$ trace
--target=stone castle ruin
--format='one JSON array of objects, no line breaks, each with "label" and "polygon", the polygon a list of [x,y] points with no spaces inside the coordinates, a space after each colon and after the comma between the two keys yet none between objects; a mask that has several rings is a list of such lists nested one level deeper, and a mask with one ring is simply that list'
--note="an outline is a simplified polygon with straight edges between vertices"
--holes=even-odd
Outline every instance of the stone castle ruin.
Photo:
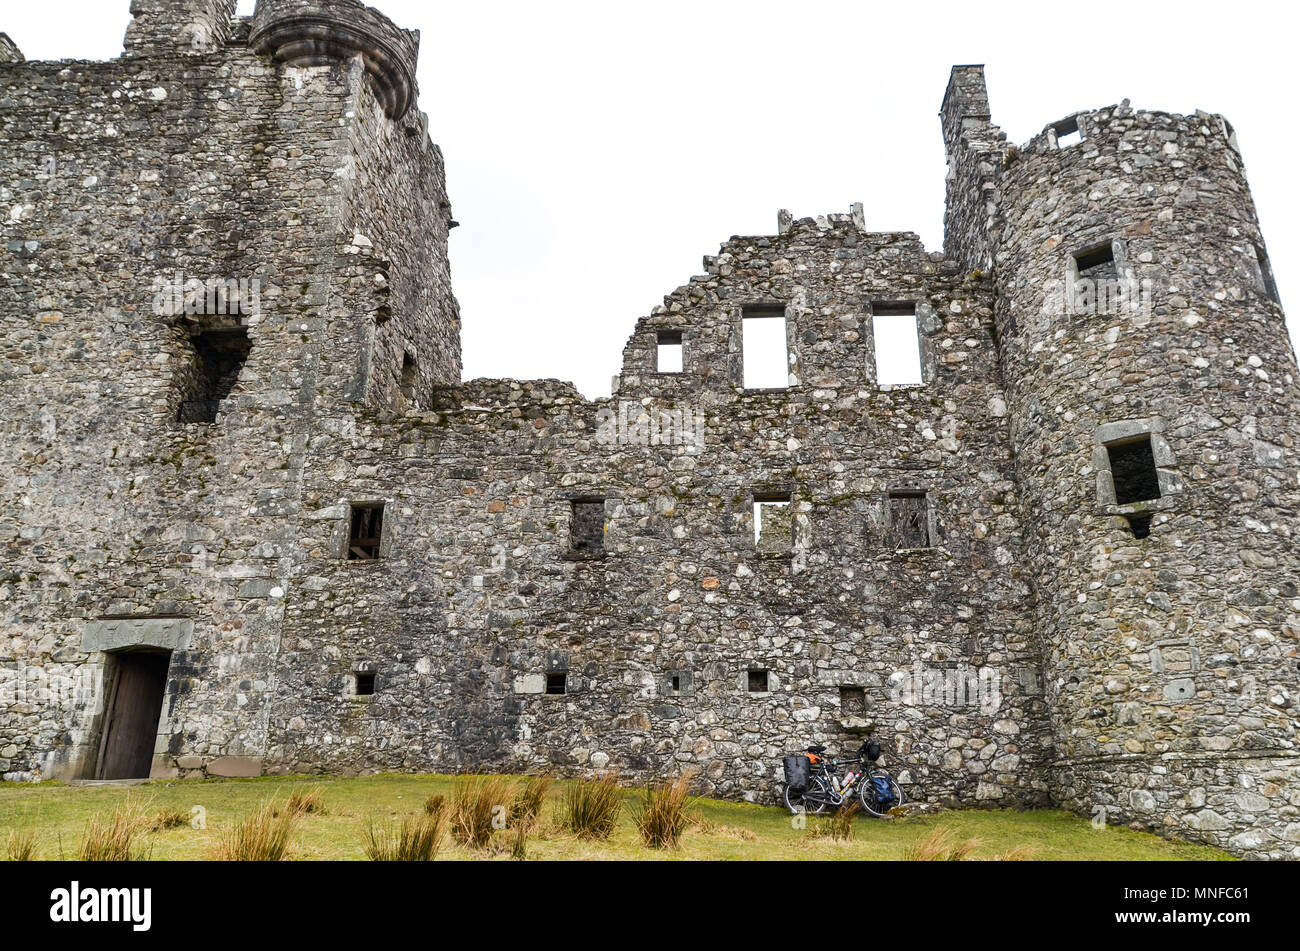
[{"label": "stone castle ruin", "polygon": [[[955,66],[940,111],[949,168],[944,252],[928,252],[916,234],[871,232],[862,211],[780,221],[777,235],[733,237],[632,330],[611,398],[591,402],[561,381],[461,380],[460,323],[446,255],[453,214],[414,80],[419,38],[354,0],[261,0],[253,17],[235,17],[233,0],[134,0],[123,56],[110,62],[28,62],[6,37],[0,46],[0,403],[4,428],[0,530],[0,769],[6,780],[480,769],[572,774],[608,768],[637,779],[692,769],[703,792],[773,802],[783,753],[816,740],[847,751],[872,732],[911,799],[962,805],[1064,807],[1109,824],[1134,824],[1258,857],[1300,857],[1298,483],[1300,427],[1297,368],[1232,128],[1220,115],[1138,112],[1126,103],[1066,117],[1017,147],[991,121],[981,66]],[[877,329],[913,325],[919,379],[885,384],[876,371]],[[746,339],[784,333],[786,386],[746,386]]]}]

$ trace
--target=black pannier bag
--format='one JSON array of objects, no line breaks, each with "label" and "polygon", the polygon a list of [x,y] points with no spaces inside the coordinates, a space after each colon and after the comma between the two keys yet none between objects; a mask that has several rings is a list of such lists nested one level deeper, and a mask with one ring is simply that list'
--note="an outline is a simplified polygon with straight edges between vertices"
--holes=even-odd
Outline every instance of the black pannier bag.
[{"label": "black pannier bag", "polygon": [[802,754],[787,756],[783,759],[786,785],[793,789],[800,790],[808,788],[810,774],[810,762],[808,757]]},{"label": "black pannier bag", "polygon": [[865,754],[868,761],[873,762],[879,759],[881,752],[881,748],[879,743],[873,739],[867,745]]}]

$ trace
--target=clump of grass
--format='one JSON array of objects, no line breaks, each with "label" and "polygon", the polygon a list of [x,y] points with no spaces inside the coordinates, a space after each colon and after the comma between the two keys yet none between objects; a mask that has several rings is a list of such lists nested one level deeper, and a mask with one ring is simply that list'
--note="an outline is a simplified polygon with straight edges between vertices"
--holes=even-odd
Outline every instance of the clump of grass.
[{"label": "clump of grass", "polygon": [[515,821],[514,832],[511,842],[511,859],[523,861],[527,859],[527,841],[534,819],[522,818]]},{"label": "clump of grass", "polygon": [[495,828],[494,821],[512,801],[511,785],[501,777],[482,778],[458,780],[452,791],[451,812],[452,831],[458,841],[473,848],[479,849],[486,848],[490,842]]},{"label": "clump of grass", "polygon": [[187,825],[191,819],[187,813],[172,809],[164,809],[148,817],[145,821],[145,828],[149,831],[159,831]]},{"label": "clump of grass", "polygon": [[320,787],[313,787],[308,789],[295,789],[288,798],[287,810],[297,816],[312,814],[324,815],[326,811]]},{"label": "clump of grass", "polygon": [[426,814],[432,815],[445,812],[447,805],[445,796],[439,794],[429,795],[424,804],[424,810]]},{"label": "clump of grass", "polygon": [[1032,860],[1038,851],[1037,847],[1029,845],[1019,845],[1005,852],[996,854],[992,856],[992,860],[997,861],[1027,861]]},{"label": "clump of grass", "polygon": [[532,824],[541,816],[542,810],[553,783],[553,778],[546,776],[528,778],[518,790],[511,805],[510,814],[512,822]]},{"label": "clump of grass", "polygon": [[834,841],[851,841],[854,825],[854,821],[860,809],[858,802],[854,801],[838,809],[830,815],[825,817],[817,816],[809,831],[811,836],[815,838],[828,838]]},{"label": "clump of grass", "polygon": [[686,808],[689,798],[690,775],[684,774],[673,780],[666,780],[646,788],[643,806],[637,821],[637,827],[645,844],[651,848],[676,849],[688,822]]},{"label": "clump of grass", "polygon": [[593,840],[606,839],[613,833],[622,805],[622,799],[617,783],[617,775],[610,773],[595,779],[581,779],[568,788],[564,803],[564,816],[567,829],[580,838]]},{"label": "clump of grass", "polygon": [[283,859],[288,851],[293,829],[299,814],[290,809],[279,809],[274,801],[268,801],[237,821],[225,831],[213,853],[215,859],[223,861],[278,861]]},{"label": "clump of grass", "polygon": [[448,827],[448,817],[445,808],[431,812],[426,812],[414,818],[404,818],[396,829],[376,826],[372,820],[366,827],[364,849],[366,856],[373,861],[433,861],[442,845]]},{"label": "clump of grass", "polygon": [[6,844],[6,860],[17,862],[34,861],[36,856],[36,837],[33,829],[11,829],[8,834]]},{"label": "clump of grass", "polygon": [[933,830],[926,838],[914,841],[905,847],[903,857],[907,861],[962,861],[969,860],[973,857],[972,853],[982,844],[979,838],[970,838],[963,841],[948,829],[940,827]]},{"label": "clump of grass", "polygon": [[134,846],[138,836],[149,829],[149,820],[142,813],[138,805],[129,802],[120,806],[110,814],[100,813],[93,815],[86,825],[78,852],[78,860],[83,861],[141,861],[147,858],[147,849],[134,850]]}]

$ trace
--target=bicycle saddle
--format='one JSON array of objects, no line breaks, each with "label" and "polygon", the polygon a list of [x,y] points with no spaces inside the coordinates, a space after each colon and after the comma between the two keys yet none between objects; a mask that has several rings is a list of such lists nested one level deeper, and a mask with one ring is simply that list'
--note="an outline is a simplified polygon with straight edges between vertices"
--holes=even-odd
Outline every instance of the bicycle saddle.
[{"label": "bicycle saddle", "polygon": [[806,748],[806,752],[817,754],[823,753],[827,748],[821,745],[814,745]]}]

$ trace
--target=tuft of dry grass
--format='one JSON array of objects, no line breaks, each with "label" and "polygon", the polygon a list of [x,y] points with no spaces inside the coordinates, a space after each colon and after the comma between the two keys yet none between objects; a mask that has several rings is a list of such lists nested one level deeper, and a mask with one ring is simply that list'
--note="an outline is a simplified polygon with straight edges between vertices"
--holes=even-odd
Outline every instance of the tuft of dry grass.
[{"label": "tuft of dry grass", "polygon": [[364,830],[365,837],[364,852],[371,861],[433,861],[442,845],[449,823],[447,809],[438,809],[412,818],[404,818],[396,829],[377,826],[372,820]]},{"label": "tuft of dry grass", "polygon": [[961,839],[948,829],[941,827],[934,829],[928,836],[910,843],[905,847],[903,857],[907,861],[964,861],[972,859],[974,850],[980,847],[982,843],[978,838]]},{"label": "tuft of dry grass", "polygon": [[299,814],[288,808],[281,810],[273,800],[268,800],[252,812],[237,821],[224,832],[213,852],[212,858],[221,861],[278,861],[283,859],[289,850],[291,835]]},{"label": "tuft of dry grass", "polygon": [[554,781],[550,776],[529,777],[518,790],[511,805],[510,814],[512,822],[531,824],[541,817],[543,808]]},{"label": "tuft of dry grass", "polygon": [[299,817],[310,814],[324,815],[326,812],[320,787],[313,787],[308,789],[296,789],[291,793],[286,807],[288,811]]},{"label": "tuft of dry grass", "polygon": [[622,804],[622,797],[617,784],[617,774],[610,773],[595,779],[580,779],[568,788],[564,801],[564,816],[566,828],[581,839],[598,840],[608,839],[615,828]]},{"label": "tuft of dry grass", "polygon": [[513,800],[511,783],[499,776],[458,780],[452,791],[451,806],[451,821],[453,833],[458,841],[472,848],[483,849],[489,845],[495,828],[502,825],[508,806]]},{"label": "tuft of dry grass", "polygon": [[446,797],[440,794],[435,794],[430,796],[425,800],[424,807],[425,813],[432,815],[447,811],[447,804]]},{"label": "tuft of dry grass", "polygon": [[150,820],[144,816],[138,804],[128,801],[109,814],[95,813],[87,823],[78,851],[78,861],[141,861],[148,859],[148,849],[135,849],[138,837],[150,828]]},{"label": "tuft of dry grass", "polygon": [[645,789],[643,805],[637,820],[637,827],[645,844],[651,848],[676,849],[688,823],[686,809],[689,799],[691,775],[681,774],[674,780],[664,780],[658,784],[649,786]]},{"label": "tuft of dry grass", "polygon": [[829,816],[816,816],[808,831],[812,838],[828,838],[834,841],[851,841],[854,825],[854,821],[861,809],[857,800],[846,805],[841,807]]},{"label": "tuft of dry grass", "polygon": [[511,842],[511,859],[523,861],[527,859],[528,849],[527,843],[534,819],[522,818],[515,821],[514,832]]},{"label": "tuft of dry grass", "polygon": [[1038,851],[1037,847],[1029,845],[1019,845],[1005,852],[996,854],[992,856],[992,861],[1028,861],[1033,860]]},{"label": "tuft of dry grass", "polygon": [[164,830],[189,825],[190,817],[187,813],[173,809],[163,809],[144,819],[144,829],[151,832]]},{"label": "tuft of dry grass", "polygon": [[6,843],[6,860],[17,862],[33,861],[36,859],[36,838],[35,831],[31,829],[15,829],[9,831]]}]

